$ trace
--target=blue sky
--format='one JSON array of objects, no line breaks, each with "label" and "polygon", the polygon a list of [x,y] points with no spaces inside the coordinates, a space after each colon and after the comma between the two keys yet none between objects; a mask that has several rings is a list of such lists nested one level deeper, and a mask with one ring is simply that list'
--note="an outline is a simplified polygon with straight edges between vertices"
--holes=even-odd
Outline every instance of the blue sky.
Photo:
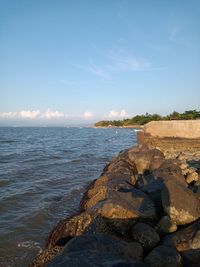
[{"label": "blue sky", "polygon": [[0,125],[18,124],[23,125],[59,124],[66,125],[72,123],[91,123],[100,119],[115,119],[129,117],[146,112],[153,113],[167,114],[175,110],[180,112],[190,109],[200,109],[200,0],[181,1],[175,0],[108,0],[73,0],[41,0],[0,0]]}]

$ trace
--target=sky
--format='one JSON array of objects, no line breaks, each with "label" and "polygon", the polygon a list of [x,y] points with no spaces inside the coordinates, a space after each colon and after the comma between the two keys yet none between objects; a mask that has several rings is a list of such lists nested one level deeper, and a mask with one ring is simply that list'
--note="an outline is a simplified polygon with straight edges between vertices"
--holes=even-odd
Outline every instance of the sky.
[{"label": "sky", "polygon": [[194,0],[72,0],[0,0],[0,126],[11,125],[50,125],[91,124],[98,120],[109,119],[121,119],[139,114],[150,113],[157,113],[164,115],[176,111],[181,112],[192,109],[200,110],[200,0]]}]

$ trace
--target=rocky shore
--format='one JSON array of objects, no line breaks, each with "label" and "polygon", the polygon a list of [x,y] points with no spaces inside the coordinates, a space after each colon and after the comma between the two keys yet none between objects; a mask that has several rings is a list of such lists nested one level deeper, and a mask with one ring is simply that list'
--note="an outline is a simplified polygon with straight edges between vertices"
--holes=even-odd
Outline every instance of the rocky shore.
[{"label": "rocky shore", "polygon": [[158,267],[177,267],[182,266],[195,267],[200,266],[200,159],[198,151],[173,151],[161,149],[155,148],[155,144],[146,143],[123,151],[106,166],[99,178],[95,180],[88,186],[80,204],[79,213],[63,220],[52,230],[46,242],[46,246],[40,255],[31,263],[30,267],[56,266],[65,267],[69,266],[78,267],[95,267],[99,266],[114,267],[143,267],[147,266]]}]

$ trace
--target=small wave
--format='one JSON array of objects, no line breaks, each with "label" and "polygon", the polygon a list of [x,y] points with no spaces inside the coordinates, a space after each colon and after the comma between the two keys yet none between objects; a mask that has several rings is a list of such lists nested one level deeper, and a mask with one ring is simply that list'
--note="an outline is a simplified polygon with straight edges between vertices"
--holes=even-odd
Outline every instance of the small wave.
[{"label": "small wave", "polygon": [[39,243],[40,242],[33,241],[29,240],[31,241],[23,241],[17,244],[18,249],[19,248],[23,248],[32,249],[34,248],[39,250],[39,253],[42,252],[42,249]]}]

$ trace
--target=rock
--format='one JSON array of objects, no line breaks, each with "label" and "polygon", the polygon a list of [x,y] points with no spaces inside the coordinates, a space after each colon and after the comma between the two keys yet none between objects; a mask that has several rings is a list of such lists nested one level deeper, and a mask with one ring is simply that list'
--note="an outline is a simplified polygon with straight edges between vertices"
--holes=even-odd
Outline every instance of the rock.
[{"label": "rock", "polygon": [[101,234],[92,235],[86,234],[88,235],[82,235],[72,239],[65,247],[59,256],[58,256],[51,262],[46,266],[51,267],[59,266],[61,267],[74,266],[78,267],[87,266],[119,266],[120,261],[125,264],[136,264],[134,265],[126,265],[129,266],[144,266],[142,265],[136,265],[137,261],[141,259],[143,254],[143,250],[140,244],[133,242],[127,242],[115,239],[107,235]]},{"label": "rock", "polygon": [[131,231],[131,235],[133,239],[134,240],[140,243],[144,249],[144,250],[148,251],[155,247],[159,242],[160,241],[160,237],[159,236],[156,232],[150,225],[143,223],[136,223],[138,224],[134,225]]},{"label": "rock", "polygon": [[152,250],[147,256],[145,259],[145,262],[151,267],[181,267],[182,265],[182,259],[180,255],[174,248],[170,246],[160,245]]},{"label": "rock", "polygon": [[102,201],[88,210],[93,216],[100,215],[100,216],[108,219],[110,224],[114,227],[117,232],[123,233],[129,231],[129,229],[136,221],[141,220],[154,220],[156,217],[156,213],[155,206],[153,202],[146,194],[141,191],[137,189],[133,188],[134,189],[128,190],[113,191],[109,196],[109,198]]},{"label": "rock", "polygon": [[116,232],[113,231],[112,227],[110,227],[108,222],[107,219],[100,216],[97,216],[97,217],[93,219],[90,225],[85,229],[84,233],[89,234],[100,234],[98,233],[108,234],[110,236],[116,236]]},{"label": "rock", "polygon": [[171,220],[178,225],[182,225],[190,223],[196,220],[200,217],[200,204],[194,193],[190,190],[184,186],[177,182],[173,180],[169,180],[165,182],[165,185],[162,191],[162,202],[164,210]]},{"label": "rock", "polygon": [[180,166],[181,170],[185,170],[189,168],[189,165],[186,163],[181,163]]},{"label": "rock", "polygon": [[164,185],[162,180],[155,180],[151,182],[141,187],[140,186],[140,190],[147,194],[153,201],[155,205],[156,210],[159,215],[163,214],[162,202],[162,198],[161,195],[162,189]]},{"label": "rock", "polygon": [[163,216],[156,226],[155,229],[158,233],[160,235],[164,235],[166,234],[175,232],[177,229],[177,225],[167,216]]},{"label": "rock", "polygon": [[177,232],[172,234],[166,238],[165,243],[167,244],[172,243],[176,248],[179,252],[183,258],[184,262],[184,266],[197,267],[199,266],[200,260],[200,221],[197,221],[191,225]]},{"label": "rock", "polygon": [[141,174],[146,170],[153,170],[159,167],[164,161],[164,155],[160,150],[153,148],[155,149],[149,149],[148,146],[144,145],[138,150],[132,149],[130,149],[128,152],[128,157],[130,162],[134,162],[138,171],[139,174]]},{"label": "rock", "polygon": [[187,156],[183,153],[180,153],[177,157],[178,160],[182,161],[186,161],[187,160]]},{"label": "rock", "polygon": [[189,184],[193,182],[199,181],[198,180],[198,176],[199,176],[197,172],[196,171],[194,172],[189,172],[186,177],[186,182]]},{"label": "rock", "polygon": [[119,159],[118,160],[114,160],[111,164],[110,163],[104,171],[103,175],[89,186],[86,191],[81,201],[81,203],[80,207],[83,211],[88,209],[95,205],[100,201],[104,200],[105,198],[109,198],[109,196],[110,192],[119,190],[120,189],[131,189],[135,183],[137,178],[136,179],[137,170],[133,162],[132,166],[127,162],[123,160]]},{"label": "rock", "polygon": [[92,216],[85,212],[79,214],[66,219],[65,220],[61,220],[58,224],[51,232],[47,240],[47,244],[46,245],[49,249],[55,246],[64,246],[71,239],[75,236],[82,234],[92,221]]},{"label": "rock", "polygon": [[186,187],[187,187],[187,184],[180,168],[176,163],[176,161],[172,160],[174,161],[169,160],[171,161],[166,160],[157,170],[153,171],[153,174],[156,180],[157,179],[164,181],[169,180],[175,180]]},{"label": "rock", "polygon": [[54,259],[54,257],[56,257],[62,249],[60,246],[55,246],[55,247],[47,249],[45,249],[38,255],[37,256],[30,265],[27,266],[29,267],[41,267],[46,266],[46,263]]},{"label": "rock", "polygon": [[103,185],[101,186],[97,186],[88,190],[86,194],[87,194],[87,198],[86,196],[84,196],[85,200],[83,201],[82,199],[81,208],[81,209],[86,210],[90,208],[95,205],[102,200],[105,199],[108,192],[108,187]]},{"label": "rock", "polygon": [[188,170],[189,173],[197,172],[198,174],[198,172],[197,168],[193,167],[190,167]]}]

